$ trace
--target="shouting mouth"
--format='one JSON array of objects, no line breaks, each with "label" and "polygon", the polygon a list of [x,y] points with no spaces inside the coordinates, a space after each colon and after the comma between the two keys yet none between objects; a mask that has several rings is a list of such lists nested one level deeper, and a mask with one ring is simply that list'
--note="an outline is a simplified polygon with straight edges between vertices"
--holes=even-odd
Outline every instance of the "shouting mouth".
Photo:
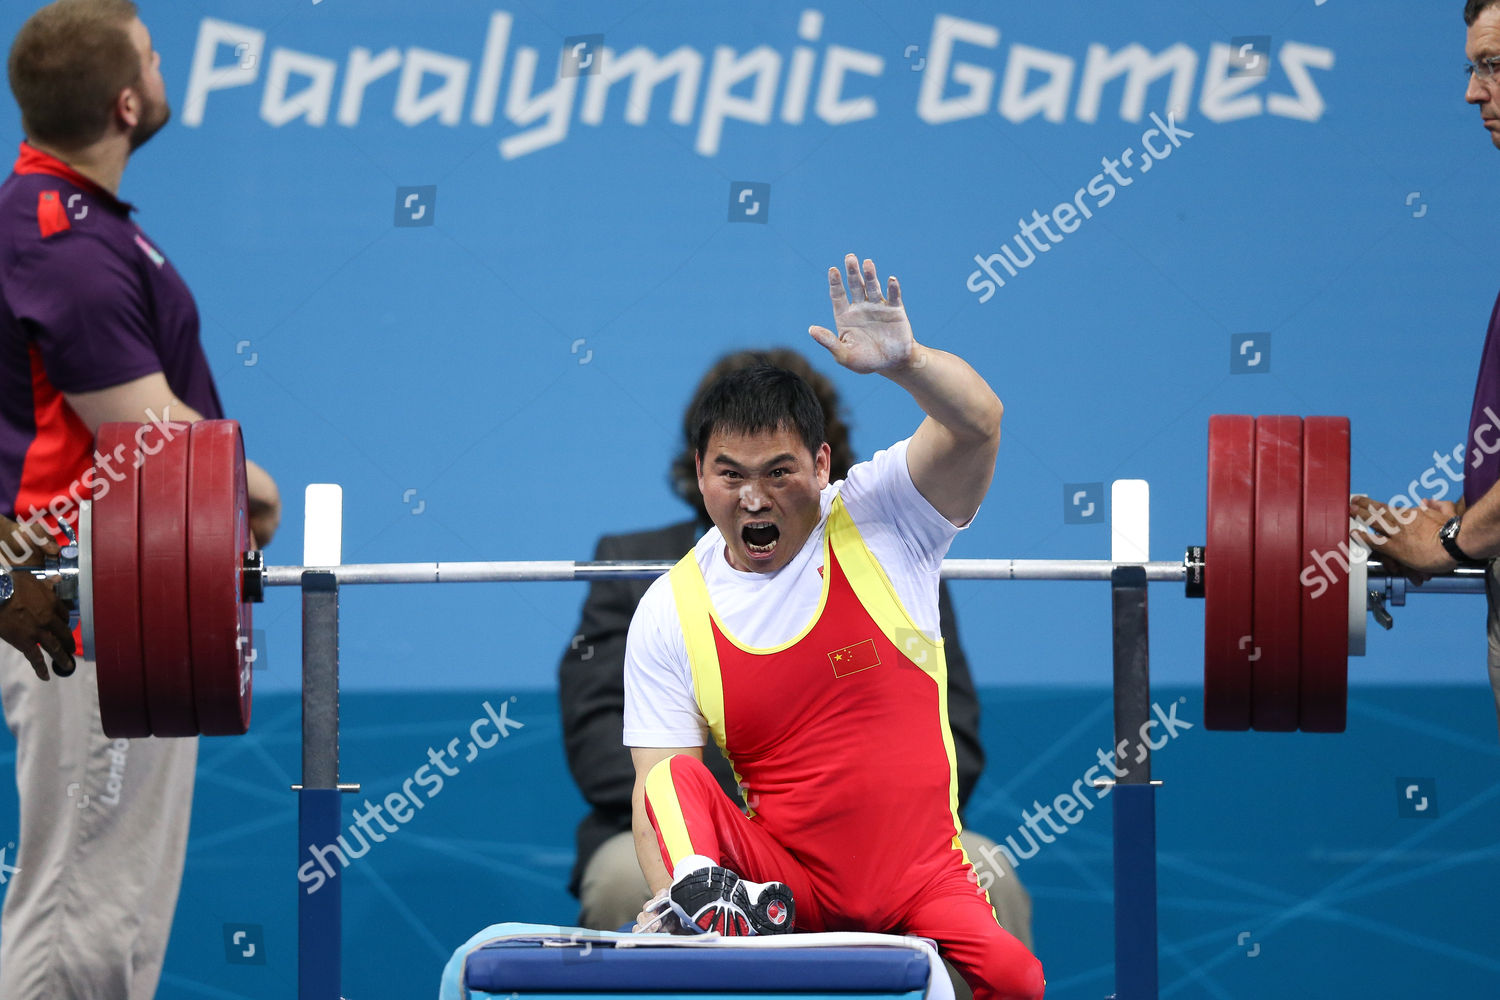
[{"label": "shouting mouth", "polygon": [[771,522],[762,521],[748,523],[742,527],[741,536],[745,546],[751,557],[757,559],[767,559],[773,554],[778,544],[780,532],[778,527]]}]

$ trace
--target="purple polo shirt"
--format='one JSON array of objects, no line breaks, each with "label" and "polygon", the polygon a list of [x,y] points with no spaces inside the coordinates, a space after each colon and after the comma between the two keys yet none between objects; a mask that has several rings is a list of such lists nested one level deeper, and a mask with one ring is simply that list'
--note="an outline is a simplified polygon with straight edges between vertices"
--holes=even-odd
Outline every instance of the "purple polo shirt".
[{"label": "purple polo shirt", "polygon": [[209,419],[224,416],[202,345],[197,307],[183,279],[130,217],[134,209],[56,159],[23,142],[13,173],[0,187],[0,515],[25,517],[66,493],[93,464],[93,436],[62,395],[102,390],[160,371],[176,396]]},{"label": "purple polo shirt", "polygon": [[[1473,400],[1467,443],[1469,459],[1464,482],[1464,495],[1467,505],[1471,507],[1500,480],[1500,452],[1487,454],[1484,448],[1495,449],[1495,441],[1500,438],[1500,389],[1500,298],[1496,299],[1484,345]],[[1476,436],[1482,428],[1485,432],[1483,439]]]}]

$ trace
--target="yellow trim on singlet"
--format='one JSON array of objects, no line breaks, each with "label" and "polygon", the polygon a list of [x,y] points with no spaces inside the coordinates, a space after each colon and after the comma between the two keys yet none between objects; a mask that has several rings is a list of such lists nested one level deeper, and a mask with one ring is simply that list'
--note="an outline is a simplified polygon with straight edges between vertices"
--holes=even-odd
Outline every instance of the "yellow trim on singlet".
[{"label": "yellow trim on singlet", "polygon": [[723,700],[722,676],[712,629],[709,623],[712,610],[705,581],[696,561],[695,551],[690,551],[668,572],[689,658],[695,698],[716,744],[731,767],[750,816],[755,814],[743,792],[744,782],[727,749]]},{"label": "yellow trim on singlet", "polygon": [[690,838],[672,780],[670,771],[672,759],[679,754],[674,754],[653,765],[646,775],[645,792],[649,800],[664,845],[674,867],[682,859],[695,853]]},{"label": "yellow trim on singlet", "polygon": [[[894,586],[867,546],[841,498],[836,497],[828,518],[825,533],[858,599],[895,647],[936,680],[946,682],[946,668],[942,639],[932,640],[916,625],[900,600]],[[944,682],[940,689],[947,693]]]},{"label": "yellow trim on singlet", "polygon": [[689,660],[696,700],[716,743],[723,749],[725,745],[722,680],[712,630],[709,624],[710,611],[707,589],[693,551],[689,552],[669,571],[669,578],[679,616]]},{"label": "yellow trim on singlet", "polygon": [[902,603],[893,584],[864,541],[858,528],[839,496],[835,500],[828,519],[826,533],[841,566],[859,601],[895,647],[932,678],[937,687],[942,735],[950,773],[950,809],[954,825],[953,846],[970,863],[959,839],[961,828],[958,812],[956,752],[948,719],[948,687],[944,640],[940,637],[933,641],[914,621]]},{"label": "yellow trim on singlet", "polygon": [[[719,617],[709,600],[706,583],[700,569],[697,575],[698,588],[702,601],[702,609],[705,609],[726,639],[740,650],[753,655],[769,655],[784,651],[794,646],[808,635],[821,618],[828,599],[829,586],[826,571],[823,576],[819,599],[816,608],[802,629],[793,637],[779,645],[768,647],[755,647],[739,640]],[[828,539],[825,531],[824,545],[824,565],[827,566]],[[693,567],[697,570],[697,564],[694,560]]]}]

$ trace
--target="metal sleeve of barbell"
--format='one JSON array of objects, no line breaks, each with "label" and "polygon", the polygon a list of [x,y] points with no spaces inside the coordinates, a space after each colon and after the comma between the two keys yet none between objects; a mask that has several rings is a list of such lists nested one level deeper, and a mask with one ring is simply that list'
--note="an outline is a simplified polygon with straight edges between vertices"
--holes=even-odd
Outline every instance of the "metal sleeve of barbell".
[{"label": "metal sleeve of barbell", "polygon": [[[568,581],[586,578],[578,570],[583,564],[567,561],[474,561],[470,562],[431,562],[346,564],[325,568],[343,585],[535,581]],[[267,586],[290,586],[299,584],[304,567],[266,567],[265,582]],[[602,575],[628,578],[632,576],[645,577],[658,575],[670,565],[636,564],[621,564],[621,571]]]},{"label": "metal sleeve of barbell", "polygon": [[1428,594],[1451,594],[1455,593],[1476,594],[1485,594],[1485,582],[1482,570],[1478,575],[1459,575],[1435,577],[1419,586],[1407,585],[1406,596]]},{"label": "metal sleeve of barbell", "polygon": [[1148,581],[1182,583],[1186,578],[1186,566],[1181,562],[1117,563],[1107,560],[1022,559],[948,559],[942,563],[942,577],[949,579],[1088,581],[1110,581],[1114,570],[1121,565],[1141,566],[1144,570]]},{"label": "metal sleeve of barbell", "polygon": [[[640,579],[656,577],[670,569],[673,561],[605,562],[541,561],[495,561],[491,562],[430,562],[351,564],[322,568],[333,574],[341,585],[529,581],[561,581],[607,579]],[[1107,560],[950,559],[943,563],[942,576],[947,579],[1030,580],[1087,580],[1108,581],[1117,564]],[[267,566],[264,571],[266,586],[298,586],[307,567]],[[1142,564],[1150,581],[1184,581],[1186,570],[1181,562],[1156,562]]]},{"label": "metal sleeve of barbell", "polygon": [[[1420,585],[1407,584],[1405,595],[1469,593],[1482,595],[1485,591],[1485,580],[1488,574],[1488,567],[1462,566],[1449,573],[1432,577]],[[1383,581],[1393,573],[1377,559],[1371,559],[1368,564],[1368,578],[1371,583],[1377,580]]]}]

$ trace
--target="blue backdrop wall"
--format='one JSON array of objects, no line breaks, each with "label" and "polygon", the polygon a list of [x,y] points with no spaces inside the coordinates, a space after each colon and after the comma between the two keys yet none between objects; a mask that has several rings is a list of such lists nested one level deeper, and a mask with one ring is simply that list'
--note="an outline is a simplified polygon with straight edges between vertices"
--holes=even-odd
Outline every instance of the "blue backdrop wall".
[{"label": "blue backdrop wall", "polygon": [[[1462,442],[1485,323],[1500,281],[1483,235],[1500,206],[1496,153],[1464,95],[1461,2],[1253,0],[1237,3],[790,3],[159,0],[145,4],[177,117],[131,163],[122,192],[198,295],[210,363],[252,454],[281,482],[287,514],[269,561],[300,562],[302,486],[335,481],[346,487],[345,561],[588,558],[598,534],[666,523],[686,513],[665,482],[685,400],[701,370],[724,350],[777,343],[819,352],[804,331],[829,319],[824,269],[852,250],[901,277],[917,337],[973,362],[1006,401],[1005,441],[992,494],[953,556],[1107,557],[1107,523],[1069,524],[1071,485],[1151,480],[1153,556],[1169,560],[1203,539],[1206,420],[1212,412],[1349,414],[1354,422],[1354,488],[1394,496]],[[1331,992],[1493,993],[1496,908],[1475,886],[1494,884],[1495,750],[1479,598],[1415,599],[1353,668],[1356,707],[1347,740],[1259,741],[1198,730],[1162,757],[1183,793],[1163,805],[1164,971],[1176,996],[1258,996],[1295,980]],[[564,771],[552,692],[584,591],[580,584],[351,589],[342,600],[347,772],[376,790],[413,770],[428,742],[461,731],[485,700],[517,696],[511,715],[527,724],[437,821],[350,872],[346,991],[350,997],[428,995],[445,952],[491,918],[573,919],[563,886],[580,802]],[[294,970],[292,860],[300,604],[276,591],[260,609],[257,729],[244,741],[206,741],[190,857],[163,997],[288,996]],[[985,706],[991,763],[970,818],[996,836],[1012,830],[1032,798],[1065,789],[1107,741],[1108,622],[1106,594],[1094,584],[957,584],[953,592]],[[1108,992],[1108,821],[1096,816],[1024,874],[1037,900],[1038,944],[1059,997]],[[1162,587],[1153,601],[1153,674],[1197,722],[1203,608]],[[898,388],[814,357],[850,402],[862,455],[911,433],[921,415]],[[1405,824],[1390,783],[1405,774],[1440,783],[1443,815]],[[242,924],[263,930],[267,966],[238,963],[219,936]],[[0,37],[10,38],[36,3],[0,6]],[[14,107],[0,101],[0,135],[22,138]]]},{"label": "blue backdrop wall", "polygon": [[[1153,483],[1153,555],[1172,559],[1203,537],[1206,416],[1215,412],[1350,414],[1354,422],[1354,485],[1384,497],[1400,492],[1461,441],[1485,322],[1499,281],[1479,234],[1496,206],[1496,153],[1463,96],[1461,4],[1250,2],[1224,6],[872,2],[822,4],[265,2],[148,3],[177,119],[133,160],[122,191],[199,296],[206,347],[231,413],[244,421],[250,453],[277,476],[287,498],[287,521],[269,559],[299,562],[302,485],[332,480],[346,486],[346,561],[588,557],[599,533],[660,524],[683,515],[664,478],[688,391],[711,358],[741,345],[792,344],[820,353],[805,328],[829,320],[823,269],[851,249],[902,278],[918,339],[964,355],[992,382],[1007,405],[1006,436],[995,486],[976,524],[955,543],[954,556],[1106,556],[1107,526],[1065,524],[1064,485],[1139,476]],[[574,622],[582,587],[545,585],[365,590],[345,600],[345,682],[354,689],[546,685]],[[982,683],[1102,681],[1106,618],[1072,611],[1088,587],[966,585],[957,594]],[[1417,601],[1356,669],[1357,679],[1479,681],[1479,600]],[[898,388],[818,359],[853,406],[856,448],[865,455],[911,432],[920,413]],[[1158,601],[1158,677],[1185,682],[1198,675],[1201,605]],[[279,592],[261,610],[268,690],[296,686],[296,601]],[[1088,209],[1031,233],[1047,251],[1013,276],[993,260],[1002,288],[976,262],[1020,241],[1019,225],[1066,202]],[[10,38],[33,4],[0,9],[0,31]],[[21,138],[14,108],[2,102],[0,133]],[[1141,136],[1175,109],[1179,134]]]}]

